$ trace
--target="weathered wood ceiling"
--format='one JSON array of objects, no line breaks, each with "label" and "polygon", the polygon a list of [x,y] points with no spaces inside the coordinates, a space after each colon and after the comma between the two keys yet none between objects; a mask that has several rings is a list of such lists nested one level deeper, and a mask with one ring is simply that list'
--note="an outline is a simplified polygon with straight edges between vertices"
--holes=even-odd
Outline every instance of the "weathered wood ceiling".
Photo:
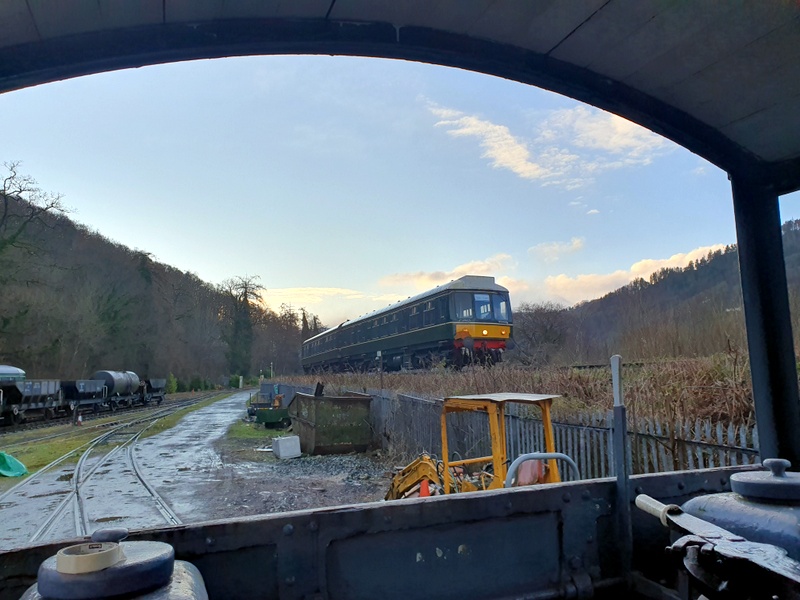
[{"label": "weathered wood ceiling", "polygon": [[399,58],[460,67],[534,84],[615,112],[672,139],[728,171],[766,184],[781,194],[800,187],[800,2],[789,0],[409,0],[91,0],[1,0],[0,5],[0,92],[75,76],[135,66],[201,58],[257,54],[335,54]]}]

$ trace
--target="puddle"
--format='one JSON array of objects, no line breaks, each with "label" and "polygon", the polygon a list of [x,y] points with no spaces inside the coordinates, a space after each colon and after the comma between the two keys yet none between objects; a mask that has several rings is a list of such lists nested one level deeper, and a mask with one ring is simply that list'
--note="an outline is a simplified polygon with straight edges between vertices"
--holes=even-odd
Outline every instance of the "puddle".
[{"label": "puddle", "polygon": [[59,481],[71,481],[73,478],[74,473],[73,472],[69,472],[69,473],[61,475],[55,480]]}]

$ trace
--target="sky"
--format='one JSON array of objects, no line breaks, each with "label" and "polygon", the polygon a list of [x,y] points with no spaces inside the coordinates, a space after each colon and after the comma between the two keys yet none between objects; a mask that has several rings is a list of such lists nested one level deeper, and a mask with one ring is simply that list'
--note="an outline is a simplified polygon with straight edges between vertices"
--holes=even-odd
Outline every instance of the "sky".
[{"label": "sky", "polygon": [[[281,56],[207,60],[139,68],[72,79],[0,95],[1,163],[15,161],[47,191],[62,194],[72,218],[111,239],[214,284],[236,276],[259,277],[267,306],[306,308],[330,327],[467,274],[492,276],[511,291],[512,304],[551,301],[569,305],[598,297],[664,267],[678,267],[736,240],[730,188],[726,173],[679,146],[615,115],[538,88],[477,73],[405,61],[340,57]],[[781,198],[782,220],[800,218],[799,194]]]}]

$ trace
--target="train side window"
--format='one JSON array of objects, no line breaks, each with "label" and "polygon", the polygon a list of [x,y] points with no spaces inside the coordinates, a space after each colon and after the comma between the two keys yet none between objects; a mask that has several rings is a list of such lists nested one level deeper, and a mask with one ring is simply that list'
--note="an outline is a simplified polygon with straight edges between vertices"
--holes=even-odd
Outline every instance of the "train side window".
[{"label": "train side window", "polygon": [[435,323],[435,314],[434,309],[435,305],[433,301],[427,301],[424,307],[423,320],[423,324],[426,326]]},{"label": "train side window", "polygon": [[422,321],[421,316],[420,305],[414,305],[411,310],[411,314],[409,320],[409,329],[416,329],[421,327]]},{"label": "train side window", "polygon": [[447,297],[442,297],[438,299],[439,310],[438,308],[438,318],[439,322],[446,322],[448,318],[448,301]]}]

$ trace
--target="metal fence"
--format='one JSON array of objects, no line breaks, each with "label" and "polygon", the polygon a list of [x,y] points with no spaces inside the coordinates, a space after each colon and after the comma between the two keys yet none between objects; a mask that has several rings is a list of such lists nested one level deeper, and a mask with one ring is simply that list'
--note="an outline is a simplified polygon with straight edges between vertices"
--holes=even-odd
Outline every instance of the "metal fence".
[{"label": "metal fence", "polygon": [[[758,437],[754,425],[722,425],[698,420],[672,424],[650,419],[628,424],[631,472],[635,474],[724,466],[746,465],[758,462]],[[441,399],[422,398],[399,394],[389,395],[373,390],[370,420],[374,445],[381,449],[399,465],[405,464],[423,452],[439,457],[441,453]],[[612,440],[612,419],[610,414],[585,417],[576,423],[554,423],[555,449],[573,458],[578,465],[581,479],[614,476]],[[463,457],[490,455],[488,421],[484,415],[477,413],[461,413],[448,416],[448,444],[451,452]],[[512,458],[524,453],[544,450],[544,434],[541,422],[529,408],[513,405],[507,410],[506,423],[508,456]],[[290,399],[295,392],[314,393],[311,388],[281,385],[280,391]],[[561,469],[564,480],[573,478],[568,469]]]}]

